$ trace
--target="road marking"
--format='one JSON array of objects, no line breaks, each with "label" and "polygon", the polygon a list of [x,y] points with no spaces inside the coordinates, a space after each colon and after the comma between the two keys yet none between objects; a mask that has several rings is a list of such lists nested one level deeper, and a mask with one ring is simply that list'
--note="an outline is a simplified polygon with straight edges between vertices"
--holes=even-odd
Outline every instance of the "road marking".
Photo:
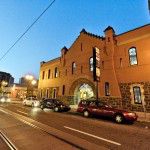
[{"label": "road marking", "polygon": [[110,140],[100,137],[97,136],[92,134],[81,131],[76,129],[65,126],[63,127],[71,130],[74,131],[87,135],[95,138],[101,140],[111,143],[116,145],[121,146],[121,144],[114,141]]},{"label": "road marking", "polygon": [[23,114],[27,115],[29,114],[18,110],[16,111],[19,112]]}]

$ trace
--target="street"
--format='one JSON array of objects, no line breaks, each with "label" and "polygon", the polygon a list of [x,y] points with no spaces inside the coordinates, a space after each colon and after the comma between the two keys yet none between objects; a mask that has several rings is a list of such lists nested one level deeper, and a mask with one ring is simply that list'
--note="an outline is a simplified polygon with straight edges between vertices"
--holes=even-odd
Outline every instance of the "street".
[{"label": "street", "polygon": [[[150,150],[150,129],[145,128],[141,125],[137,123],[133,124],[117,124],[110,120],[105,120],[101,118],[85,118],[75,112],[60,113],[56,113],[52,111],[47,109],[41,110],[40,108],[36,108],[26,107],[19,103],[11,103],[7,104],[0,104],[0,130],[4,132],[7,136],[14,144],[18,149],[51,149],[90,149],[106,149],[139,150]],[[7,148],[0,148],[4,150]]]}]

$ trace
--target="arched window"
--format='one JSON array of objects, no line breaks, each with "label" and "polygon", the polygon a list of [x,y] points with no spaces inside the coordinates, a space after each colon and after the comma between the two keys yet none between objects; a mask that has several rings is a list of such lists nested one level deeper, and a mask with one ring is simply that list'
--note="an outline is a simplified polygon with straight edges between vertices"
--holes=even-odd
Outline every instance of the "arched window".
[{"label": "arched window", "polygon": [[76,63],[74,61],[72,64],[72,73],[73,75],[76,69]]},{"label": "arched window", "polygon": [[137,52],[135,47],[133,47],[129,49],[129,53],[130,65],[137,65]]},{"label": "arched window", "polygon": [[90,57],[89,61],[90,71],[93,71],[93,57]]},{"label": "arched window", "polygon": [[54,77],[57,78],[58,76],[58,69],[59,68],[55,67],[55,72]]}]

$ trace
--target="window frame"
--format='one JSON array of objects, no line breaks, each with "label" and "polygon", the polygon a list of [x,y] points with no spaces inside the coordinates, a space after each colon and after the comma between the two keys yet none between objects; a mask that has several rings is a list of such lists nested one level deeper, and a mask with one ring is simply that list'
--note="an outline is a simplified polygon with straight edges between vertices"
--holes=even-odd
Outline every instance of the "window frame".
[{"label": "window frame", "polygon": [[72,74],[74,74],[76,70],[76,63],[74,62],[72,62]]},{"label": "window frame", "polygon": [[48,79],[50,79],[51,71],[49,68],[48,73]]},{"label": "window frame", "polygon": [[[137,50],[136,47],[130,47],[128,50],[129,60],[130,66],[134,66],[138,65]],[[132,64],[131,57],[133,55],[130,55],[130,51],[131,49],[135,49],[136,56],[135,54],[134,57],[136,57],[136,64]]]},{"label": "window frame", "polygon": [[54,72],[54,78],[58,78],[58,67],[55,67]]},{"label": "window frame", "polygon": [[[133,86],[133,92],[134,100],[134,104],[142,104],[142,95],[140,86]],[[139,89],[140,99],[140,103],[138,102],[136,102],[136,97],[134,89],[137,88]]]},{"label": "window frame", "polygon": [[109,82],[105,82],[105,96],[110,96],[110,86]]}]

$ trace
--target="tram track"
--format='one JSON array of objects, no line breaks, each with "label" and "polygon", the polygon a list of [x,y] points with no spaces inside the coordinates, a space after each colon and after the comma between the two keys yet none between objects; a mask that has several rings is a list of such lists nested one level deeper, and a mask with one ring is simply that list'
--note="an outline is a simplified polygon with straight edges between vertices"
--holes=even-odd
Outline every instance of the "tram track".
[{"label": "tram track", "polygon": [[[16,119],[29,126],[44,133],[57,139],[75,148],[76,149],[82,149],[80,150],[88,149],[94,147],[97,149],[108,149],[94,144],[80,138],[78,138],[67,133],[65,133],[61,131],[46,125],[40,122],[34,120],[21,114],[18,114],[7,109],[1,107],[0,111],[6,114],[11,116]],[[10,150],[14,150],[16,149],[12,149]]]},{"label": "tram track", "polygon": [[13,150],[19,150],[17,148],[12,142],[5,134],[4,132],[0,131],[0,137],[4,143],[8,146],[8,149]]}]

